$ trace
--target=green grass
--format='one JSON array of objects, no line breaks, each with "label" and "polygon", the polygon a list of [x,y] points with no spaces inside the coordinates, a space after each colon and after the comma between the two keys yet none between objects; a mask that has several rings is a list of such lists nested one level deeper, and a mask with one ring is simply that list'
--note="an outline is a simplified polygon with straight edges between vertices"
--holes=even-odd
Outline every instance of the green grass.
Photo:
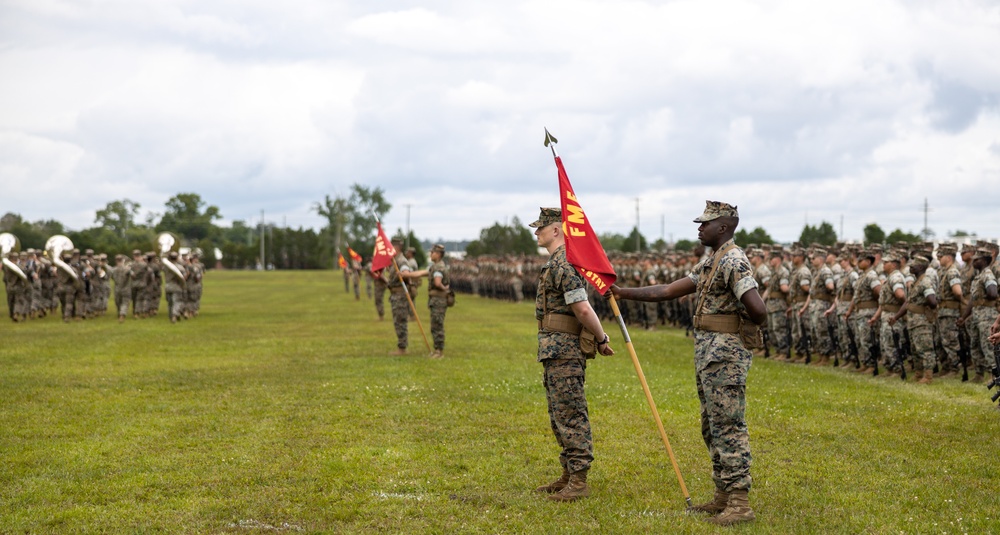
[{"label": "green grass", "polygon": [[[165,316],[120,325],[111,318],[67,324],[53,318],[0,326],[0,533],[312,533],[714,533],[718,530],[683,512],[684,500],[618,331],[609,325],[618,355],[593,361],[588,371],[588,390],[597,458],[590,475],[592,497],[572,504],[552,504],[532,491],[558,474],[557,448],[548,425],[535,341],[532,305],[495,302],[464,295],[448,314],[446,359],[427,360],[417,326],[411,323],[411,357],[386,356],[396,346],[391,321],[378,322],[372,303],[345,295],[339,274],[328,272],[210,272],[200,318],[171,326]],[[748,417],[754,456],[752,501],[758,521],[726,530],[743,533],[1000,533],[998,446],[1000,413],[989,403],[984,386],[944,379],[928,386],[757,359],[748,382]],[[637,331],[631,335],[693,500],[702,501],[712,493],[709,460],[701,439],[690,340],[677,330]],[[429,323],[424,293],[417,302],[425,330]]]}]

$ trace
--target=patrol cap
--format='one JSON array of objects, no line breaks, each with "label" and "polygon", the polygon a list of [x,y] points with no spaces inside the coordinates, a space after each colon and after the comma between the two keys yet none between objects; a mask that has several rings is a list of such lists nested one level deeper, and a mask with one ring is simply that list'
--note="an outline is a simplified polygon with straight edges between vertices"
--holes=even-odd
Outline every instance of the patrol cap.
[{"label": "patrol cap", "polygon": [[444,253],[445,249],[444,245],[440,244],[434,244],[431,250],[431,252]]},{"label": "patrol cap", "polygon": [[133,256],[137,256],[142,255],[142,253],[139,249],[135,249],[131,251]]},{"label": "patrol cap", "polygon": [[882,259],[884,263],[891,262],[899,264],[900,258],[897,252],[891,250],[885,253],[884,252]]},{"label": "patrol cap", "polygon": [[394,245],[402,245],[403,243],[403,239],[399,237],[394,237],[389,241]]},{"label": "patrol cap", "polygon": [[925,267],[930,264],[930,260],[928,257],[921,254],[913,256],[910,262],[910,267]]},{"label": "patrol cap", "polygon": [[693,221],[697,223],[711,221],[721,217],[739,217],[737,207],[723,202],[706,200],[706,206],[703,213]]},{"label": "patrol cap", "polygon": [[805,251],[800,247],[794,247],[790,250],[790,254],[793,256],[805,256]]},{"label": "patrol cap", "polygon": [[986,247],[979,247],[975,249],[975,253],[974,258],[992,258],[993,254],[990,248]]},{"label": "patrol cap", "polygon": [[554,223],[561,223],[562,220],[561,215],[561,208],[552,208],[540,207],[540,212],[538,220],[530,224],[529,227],[536,228],[544,227]]}]

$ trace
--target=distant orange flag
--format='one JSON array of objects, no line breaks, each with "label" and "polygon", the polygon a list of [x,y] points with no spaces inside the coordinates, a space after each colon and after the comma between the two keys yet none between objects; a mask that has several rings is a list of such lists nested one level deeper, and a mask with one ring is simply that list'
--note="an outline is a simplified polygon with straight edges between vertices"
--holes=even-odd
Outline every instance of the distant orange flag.
[{"label": "distant orange flag", "polygon": [[397,254],[389,239],[385,234],[380,223],[377,223],[377,232],[372,261],[371,271],[376,274],[386,267],[392,264],[392,259]]},{"label": "distant orange flag", "polygon": [[561,157],[554,155],[558,172],[561,206],[567,259],[580,273],[601,295],[605,294],[616,280],[616,275],[598,238],[577,199],[562,162]]},{"label": "distant orange flag", "polygon": [[338,251],[338,264],[341,269],[345,269],[347,267],[347,263],[343,256],[341,252]]},{"label": "distant orange flag", "polygon": [[349,254],[349,255],[352,259],[353,260],[357,262],[362,262],[362,256],[356,252],[355,252],[349,245],[347,249]]}]

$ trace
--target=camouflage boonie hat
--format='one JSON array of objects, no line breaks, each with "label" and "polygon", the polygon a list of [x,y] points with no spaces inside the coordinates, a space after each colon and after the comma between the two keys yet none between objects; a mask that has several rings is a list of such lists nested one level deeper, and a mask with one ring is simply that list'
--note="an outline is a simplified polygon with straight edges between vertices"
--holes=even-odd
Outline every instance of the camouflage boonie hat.
[{"label": "camouflage boonie hat", "polygon": [[536,228],[544,227],[554,223],[561,223],[561,208],[551,208],[541,207],[538,220],[530,224],[529,227]]},{"label": "camouflage boonie hat", "polygon": [[913,267],[928,266],[930,263],[930,259],[923,255],[914,255],[910,262],[910,266]]},{"label": "camouflage boonie hat", "polygon": [[706,200],[706,206],[704,211],[700,216],[693,220],[693,222],[700,223],[714,220],[721,217],[739,217],[737,207],[723,202]]}]

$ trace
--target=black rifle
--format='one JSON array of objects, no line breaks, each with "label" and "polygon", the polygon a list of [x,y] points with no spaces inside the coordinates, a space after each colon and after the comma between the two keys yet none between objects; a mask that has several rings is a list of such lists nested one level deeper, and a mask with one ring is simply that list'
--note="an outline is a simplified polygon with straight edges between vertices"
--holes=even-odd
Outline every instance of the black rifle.
[{"label": "black rifle", "polygon": [[849,346],[848,350],[849,354],[854,361],[856,370],[861,367],[858,347],[857,344],[853,329],[851,327],[849,319],[846,324]]},{"label": "black rifle", "polygon": [[964,328],[959,328],[958,338],[959,340],[959,349],[958,356],[959,356],[963,371],[962,376],[962,382],[968,382],[968,364],[970,360],[970,353],[969,342],[966,337],[966,333],[964,332]]},{"label": "black rifle", "polygon": [[878,363],[881,357],[880,336],[876,336],[880,333],[875,332],[874,328],[868,326],[872,331],[872,341],[869,349],[874,362],[873,377],[878,376],[879,372]]},{"label": "black rifle", "polygon": [[993,376],[989,383],[987,385],[988,390],[990,390],[997,386],[997,391],[991,397],[991,402],[997,402],[1000,397],[1000,344],[993,344],[994,366],[991,371]]},{"label": "black rifle", "polygon": [[834,367],[839,367],[839,359],[840,351],[839,342],[836,331],[832,322],[827,318],[825,318],[827,324],[827,328],[831,341],[832,346],[835,353]]},{"label": "black rifle", "polygon": [[770,338],[768,329],[762,329],[763,334],[764,354],[764,358],[770,358]]},{"label": "black rifle", "polygon": [[894,358],[895,360],[894,365],[898,365],[900,368],[900,372],[901,380],[905,381],[907,378],[905,367],[905,363],[903,360],[902,346],[899,332],[893,331],[894,353]]},{"label": "black rifle", "polygon": [[800,330],[802,334],[801,340],[801,344],[806,354],[805,364],[810,364],[811,360],[811,347],[812,343],[810,334],[803,321],[801,316],[799,316],[796,311],[796,315],[799,320]]},{"label": "black rifle", "polygon": [[787,345],[788,359],[791,360],[792,346],[792,339],[793,341],[792,330],[791,319],[786,317],[786,341]]}]

